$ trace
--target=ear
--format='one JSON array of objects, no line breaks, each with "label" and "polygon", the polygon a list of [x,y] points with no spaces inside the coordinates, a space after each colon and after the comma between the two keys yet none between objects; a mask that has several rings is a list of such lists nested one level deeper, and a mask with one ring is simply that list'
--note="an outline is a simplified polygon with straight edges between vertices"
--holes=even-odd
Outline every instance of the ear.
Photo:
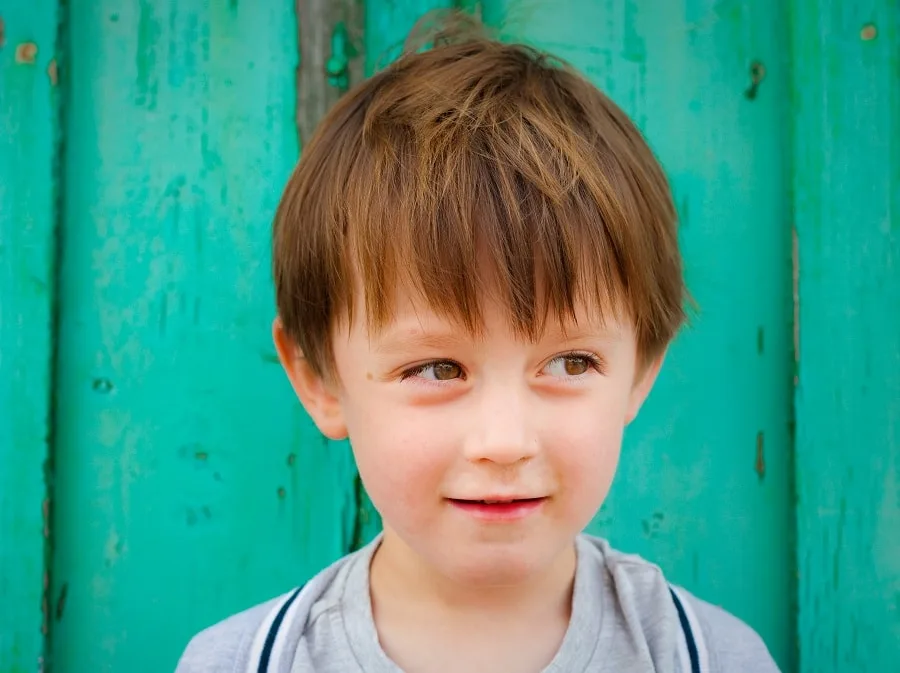
[{"label": "ear", "polygon": [[335,440],[347,438],[347,431],[342,406],[334,387],[317,374],[296,343],[287,333],[279,317],[273,321],[273,338],[279,359],[300,401],[318,428],[327,437]]},{"label": "ear", "polygon": [[638,370],[636,376],[630,395],[626,418],[626,425],[631,423],[637,416],[643,404],[653,387],[660,371],[667,351],[663,351],[662,353],[648,362],[642,364]]}]

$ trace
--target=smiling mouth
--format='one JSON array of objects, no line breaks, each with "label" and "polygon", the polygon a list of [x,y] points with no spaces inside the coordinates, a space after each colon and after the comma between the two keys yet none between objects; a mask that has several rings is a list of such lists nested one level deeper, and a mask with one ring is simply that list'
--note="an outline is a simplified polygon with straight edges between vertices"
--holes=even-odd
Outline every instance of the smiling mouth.
[{"label": "smiling mouth", "polygon": [[496,499],[490,499],[474,500],[450,498],[448,499],[452,502],[462,504],[500,505],[504,505],[534,503],[546,499],[543,497],[534,497],[532,498],[518,498]]},{"label": "smiling mouth", "polygon": [[543,510],[548,497],[538,497],[534,498],[498,499],[493,498],[477,500],[448,499],[449,506],[481,523],[500,524],[524,520]]}]

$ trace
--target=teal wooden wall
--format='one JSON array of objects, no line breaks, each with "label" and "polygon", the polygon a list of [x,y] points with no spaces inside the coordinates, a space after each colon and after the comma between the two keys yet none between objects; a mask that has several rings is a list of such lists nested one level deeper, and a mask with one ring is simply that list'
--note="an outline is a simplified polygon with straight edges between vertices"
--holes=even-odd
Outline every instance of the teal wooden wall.
[{"label": "teal wooden wall", "polygon": [[798,359],[796,462],[798,569],[801,578],[798,616],[799,644],[805,670],[837,670],[849,673],[897,670],[900,659],[900,143],[900,6],[896,2],[865,0],[851,9],[849,3],[804,1],[792,4],[792,94],[794,223],[797,237]]},{"label": "teal wooden wall", "polygon": [[[385,64],[420,14],[452,0],[383,0],[229,1],[16,0],[0,9],[0,671],[77,671],[170,670],[190,634],[230,613],[283,591],[372,536],[380,523],[361,489],[347,445],[322,440],[299,408],[277,363],[269,334],[273,305],[268,266],[268,230],[279,192],[315,122],[348,85]],[[700,309],[676,343],[642,418],[630,429],[614,491],[590,529],[660,563],[672,578],[753,624],[786,672],[891,670],[900,654],[900,217],[900,8],[889,0],[859,2],[664,0],[464,1],[509,37],[551,49],[579,67],[635,117],[669,171],[679,208],[688,280]]]}]

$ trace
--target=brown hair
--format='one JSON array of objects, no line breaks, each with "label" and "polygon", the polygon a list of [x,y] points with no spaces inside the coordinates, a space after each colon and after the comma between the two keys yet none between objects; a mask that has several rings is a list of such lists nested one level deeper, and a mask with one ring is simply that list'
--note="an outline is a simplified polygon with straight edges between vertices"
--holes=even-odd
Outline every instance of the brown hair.
[{"label": "brown hair", "polygon": [[549,315],[564,324],[581,301],[601,312],[620,310],[634,321],[642,361],[661,353],[683,322],[685,295],[673,204],[665,175],[637,128],[612,101],[571,68],[530,47],[506,44],[472,33],[452,39],[438,33],[431,50],[408,53],[345,95],[321,122],[284,190],[274,227],[273,263],[278,313],[286,329],[319,375],[333,374],[330,331],[342,317],[353,321],[354,288],[362,288],[369,329],[377,329],[390,320],[394,292],[400,283],[418,292],[431,307],[474,331],[481,329],[479,305],[485,261],[491,267],[492,285],[509,307],[511,325],[522,337],[537,338]]}]

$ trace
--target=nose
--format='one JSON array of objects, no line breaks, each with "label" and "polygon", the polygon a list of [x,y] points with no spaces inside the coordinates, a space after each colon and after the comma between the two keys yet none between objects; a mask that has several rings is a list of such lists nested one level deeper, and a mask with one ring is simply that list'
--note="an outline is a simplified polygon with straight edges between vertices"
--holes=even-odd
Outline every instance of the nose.
[{"label": "nose", "polygon": [[519,391],[510,386],[495,385],[482,390],[482,395],[476,396],[475,402],[477,406],[472,415],[473,422],[464,444],[464,457],[471,462],[488,462],[506,466],[526,461],[532,458],[538,453],[539,447],[537,436],[533,431],[533,419],[529,418],[527,392]]}]

